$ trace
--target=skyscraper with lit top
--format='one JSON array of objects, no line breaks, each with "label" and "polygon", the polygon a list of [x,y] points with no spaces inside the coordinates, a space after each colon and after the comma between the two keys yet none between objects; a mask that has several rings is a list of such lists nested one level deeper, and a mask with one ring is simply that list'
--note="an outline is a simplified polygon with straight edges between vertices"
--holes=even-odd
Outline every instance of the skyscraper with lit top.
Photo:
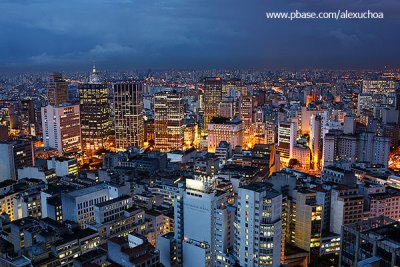
[{"label": "skyscraper with lit top", "polygon": [[83,150],[88,151],[95,151],[107,147],[107,141],[110,135],[111,127],[110,112],[108,100],[109,93],[107,84],[101,83],[98,76],[95,66],[93,66],[93,70],[88,83],[79,85],[80,112],[81,112],[81,124],[82,136]]}]

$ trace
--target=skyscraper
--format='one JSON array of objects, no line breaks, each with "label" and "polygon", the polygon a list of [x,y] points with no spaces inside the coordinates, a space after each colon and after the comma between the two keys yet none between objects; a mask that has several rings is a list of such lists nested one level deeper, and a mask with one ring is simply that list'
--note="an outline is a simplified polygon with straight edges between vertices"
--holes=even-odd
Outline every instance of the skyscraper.
[{"label": "skyscraper", "polygon": [[67,84],[63,77],[61,73],[57,72],[54,72],[49,75],[48,90],[48,104],[51,105],[55,105],[67,102],[68,99],[67,94]]},{"label": "skyscraper", "polygon": [[235,239],[234,254],[240,266],[280,266],[280,260],[282,248],[282,195],[266,183],[255,183],[240,187],[238,191],[238,203],[237,216],[235,228]]},{"label": "skyscraper", "polygon": [[108,100],[108,88],[106,84],[99,83],[97,76],[96,70],[94,67],[89,84],[81,84],[79,87],[79,92],[81,119],[82,143],[84,151],[95,151],[106,147],[106,142],[110,134],[111,128],[110,112]]},{"label": "skyscraper", "polygon": [[115,135],[116,149],[120,151],[125,150],[129,146],[133,146],[142,147],[144,140],[144,130],[143,107],[143,84],[136,82],[128,82],[126,83],[119,83],[114,85],[114,105],[115,127]]},{"label": "skyscraper", "polygon": [[43,137],[44,145],[58,150],[61,153],[76,153],[81,151],[81,133],[80,114],[79,105],[75,105],[64,103],[65,104],[54,106],[49,105],[41,108],[42,119]]},{"label": "skyscraper", "polygon": [[232,187],[228,189],[224,187],[213,186],[214,181],[205,177],[198,177],[194,179],[186,179],[186,185],[180,184],[179,193],[175,194],[174,209],[174,225],[175,229],[174,233],[177,244],[177,255],[179,266],[225,266],[226,252],[232,248],[234,237],[233,238],[234,230],[233,224],[234,220],[234,211],[229,202],[233,197]]},{"label": "skyscraper", "polygon": [[296,145],[297,131],[297,123],[292,121],[290,122],[279,122],[278,129],[278,150],[280,153],[282,163],[283,162],[288,163],[289,161],[292,157],[294,146]]},{"label": "skyscraper", "polygon": [[36,119],[34,105],[34,101],[31,99],[24,99],[22,100],[21,101],[21,112],[20,110],[21,118],[21,132],[25,135],[35,135],[36,127]]},{"label": "skyscraper", "polygon": [[156,93],[154,96],[154,107],[155,145],[157,149],[164,150],[182,149],[184,142],[184,100],[182,94],[175,91],[169,92]]},{"label": "skyscraper", "polygon": [[222,98],[222,79],[219,77],[215,77],[211,78],[205,78],[204,83],[204,129],[206,130],[208,129],[208,125],[213,117],[219,116],[218,115],[218,106]]}]

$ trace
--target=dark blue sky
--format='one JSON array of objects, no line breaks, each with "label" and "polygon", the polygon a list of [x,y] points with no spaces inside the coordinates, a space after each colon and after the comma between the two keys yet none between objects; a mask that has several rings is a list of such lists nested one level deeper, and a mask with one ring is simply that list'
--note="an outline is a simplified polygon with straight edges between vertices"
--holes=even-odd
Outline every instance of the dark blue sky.
[{"label": "dark blue sky", "polygon": [[[233,67],[301,68],[363,68],[398,67],[400,60],[400,0],[291,0],[93,0],[0,0],[0,70],[61,70],[86,69],[95,61],[100,69],[137,69]],[[270,20],[265,19],[265,11],[293,11],[297,9],[303,11],[332,11],[348,9],[354,11],[381,11],[385,13],[385,20],[354,20],[350,21],[320,20],[298,20],[294,21]]]}]

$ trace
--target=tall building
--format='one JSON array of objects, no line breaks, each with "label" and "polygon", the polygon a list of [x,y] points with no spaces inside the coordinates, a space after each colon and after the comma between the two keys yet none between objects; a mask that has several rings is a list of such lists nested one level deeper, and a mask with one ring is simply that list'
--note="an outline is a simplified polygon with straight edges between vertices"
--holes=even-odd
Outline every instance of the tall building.
[{"label": "tall building", "polygon": [[25,166],[34,166],[34,152],[33,143],[28,140],[12,140],[10,141],[0,142],[0,157],[1,161],[0,168],[0,182],[4,180],[13,179],[18,179],[18,174],[17,170]]},{"label": "tall building", "polygon": [[110,112],[108,100],[109,94],[107,84],[96,83],[98,81],[95,67],[91,76],[90,83],[79,85],[79,92],[81,120],[82,146],[83,150],[88,151],[96,151],[105,147],[111,131],[111,127]]},{"label": "tall building", "polygon": [[49,105],[41,108],[42,119],[43,139],[45,147],[50,147],[56,149],[61,153],[76,153],[81,151],[81,135],[80,112],[79,105],[74,105],[66,103],[60,105],[54,106]]},{"label": "tall building", "polygon": [[295,122],[279,122],[278,127],[278,150],[280,153],[282,163],[283,162],[287,164],[289,161],[293,156],[293,151],[295,144],[296,146],[297,132],[297,123]]},{"label": "tall building", "polygon": [[154,94],[154,125],[155,147],[158,149],[163,151],[170,150],[182,149],[184,142],[184,99],[181,93],[175,92],[164,92]]},{"label": "tall building", "polygon": [[122,151],[126,149],[126,147],[131,146],[143,147],[144,139],[144,129],[143,106],[143,84],[136,82],[129,82],[127,83],[119,83],[114,85],[114,105],[115,127],[115,134],[116,150]]},{"label": "tall building", "polygon": [[230,263],[227,262],[226,252],[232,248],[234,237],[234,210],[230,205],[233,196],[232,187],[227,189],[223,187],[213,186],[214,181],[206,177],[198,177],[195,179],[186,179],[186,185],[181,184],[179,193],[176,194],[174,204],[174,220],[176,245],[178,264],[185,267],[194,266],[224,266]]},{"label": "tall building", "polygon": [[57,72],[56,72],[49,74],[48,90],[48,104],[51,105],[56,105],[61,104],[68,101],[67,86],[67,84],[63,77],[61,73]]},{"label": "tall building", "polygon": [[323,205],[317,202],[316,192],[305,189],[300,189],[295,191],[295,200],[291,203],[292,223],[293,225],[290,239],[293,244],[300,248],[313,253],[318,253],[320,244],[323,224],[322,222],[323,210]]},{"label": "tall building", "polygon": [[25,135],[32,135],[32,136],[36,135],[36,116],[34,106],[34,101],[31,99],[25,99],[21,100],[21,112],[20,110],[21,118],[21,132]]},{"label": "tall building", "polygon": [[337,234],[341,233],[343,225],[349,224],[363,220],[363,215],[364,199],[363,195],[358,195],[358,189],[345,186],[340,187],[342,188],[333,189],[331,195],[331,200],[330,223],[330,231]]},{"label": "tall building", "polygon": [[282,195],[267,184],[263,183],[255,183],[239,187],[238,192],[238,202],[237,215],[235,227],[235,236],[234,255],[240,266],[280,266],[280,261],[282,249]]},{"label": "tall building", "polygon": [[214,77],[212,78],[205,78],[204,83],[204,129],[208,130],[208,125],[213,117],[217,117],[218,115],[218,106],[222,98],[222,79],[219,77]]},{"label": "tall building", "polygon": [[244,133],[245,143],[251,142],[252,129],[253,117],[253,98],[250,94],[246,93],[246,94],[241,96],[240,108],[239,117],[243,122],[244,128]]},{"label": "tall building", "polygon": [[232,121],[226,118],[214,117],[208,125],[208,152],[215,152],[216,147],[217,148],[221,141],[227,141],[232,147],[241,146],[243,145],[244,134],[243,123],[237,119]]},{"label": "tall building", "polygon": [[322,155],[322,150],[321,129],[321,117],[318,115],[313,114],[311,117],[310,124],[310,140],[313,166],[314,170],[320,168],[320,163]]}]

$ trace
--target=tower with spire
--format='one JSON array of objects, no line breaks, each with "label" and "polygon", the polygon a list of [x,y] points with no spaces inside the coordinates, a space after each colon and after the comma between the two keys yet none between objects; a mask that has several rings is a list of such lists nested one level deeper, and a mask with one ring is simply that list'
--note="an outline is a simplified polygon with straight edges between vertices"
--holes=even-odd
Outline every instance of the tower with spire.
[{"label": "tower with spire", "polygon": [[94,63],[92,70],[92,72],[89,79],[89,83],[93,84],[101,82],[100,81],[98,74],[96,70],[96,67]]}]

